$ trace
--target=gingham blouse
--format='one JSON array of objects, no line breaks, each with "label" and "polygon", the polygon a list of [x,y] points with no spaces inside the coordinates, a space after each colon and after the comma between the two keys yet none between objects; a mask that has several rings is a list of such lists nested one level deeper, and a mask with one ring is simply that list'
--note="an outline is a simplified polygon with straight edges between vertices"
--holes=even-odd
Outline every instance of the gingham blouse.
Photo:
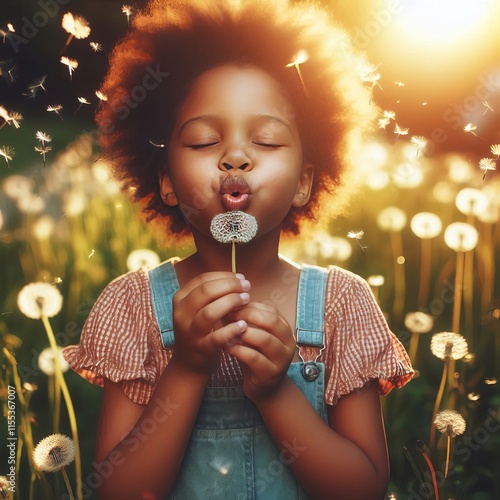
[{"label": "gingham blouse", "polygon": [[[171,356],[171,351],[164,350],[161,345],[160,336],[154,313],[147,271],[141,269],[118,277],[105,288],[93,307],[85,323],[79,344],[66,347],[64,356],[74,370],[91,382],[102,386],[105,378],[115,382],[121,382],[125,393],[133,402],[146,405],[159,379]],[[369,380],[378,379],[379,393],[385,395],[393,388],[403,386],[411,379],[413,372],[409,359],[403,346],[391,331],[365,280],[346,270],[333,266],[329,268],[325,300],[325,333],[326,347],[321,357],[326,367],[325,402],[334,406],[340,397],[360,388]],[[209,386],[242,386],[242,375],[237,359],[223,353],[219,369],[212,375]],[[312,347],[301,351],[304,357],[314,359],[317,353]]]}]

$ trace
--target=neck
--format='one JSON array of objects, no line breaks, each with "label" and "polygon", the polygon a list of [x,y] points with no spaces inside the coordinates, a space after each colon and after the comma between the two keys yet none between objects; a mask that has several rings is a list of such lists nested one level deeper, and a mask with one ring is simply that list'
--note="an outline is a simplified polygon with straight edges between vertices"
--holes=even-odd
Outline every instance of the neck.
[{"label": "neck", "polygon": [[[236,244],[236,272],[243,274],[250,280],[260,280],[276,271],[280,262],[280,258],[278,254],[280,232],[276,231],[259,237],[254,241],[244,244]],[[232,263],[232,245],[219,243],[210,237],[194,232],[193,235],[197,251],[187,259],[193,274],[215,271],[231,271]]]}]

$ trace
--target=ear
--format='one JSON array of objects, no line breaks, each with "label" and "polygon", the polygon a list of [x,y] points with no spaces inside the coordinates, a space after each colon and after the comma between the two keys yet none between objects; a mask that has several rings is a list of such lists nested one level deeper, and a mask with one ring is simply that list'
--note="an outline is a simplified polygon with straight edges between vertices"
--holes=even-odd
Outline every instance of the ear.
[{"label": "ear", "polygon": [[311,193],[312,185],[314,174],[314,166],[309,163],[303,164],[296,193],[292,202],[292,206],[297,207],[302,207],[309,201]]},{"label": "ear", "polygon": [[178,201],[173,188],[171,180],[167,173],[162,170],[159,175],[160,193],[162,199],[166,205],[174,207],[178,205]]}]

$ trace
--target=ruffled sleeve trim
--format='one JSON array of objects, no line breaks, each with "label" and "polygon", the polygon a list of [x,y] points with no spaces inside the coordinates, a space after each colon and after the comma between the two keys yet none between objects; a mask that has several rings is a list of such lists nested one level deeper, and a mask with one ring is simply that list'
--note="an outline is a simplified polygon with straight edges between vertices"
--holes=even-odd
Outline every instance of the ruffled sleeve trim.
[{"label": "ruffled sleeve trim", "polygon": [[329,370],[325,396],[326,403],[335,405],[340,398],[363,386],[370,380],[377,380],[380,395],[385,395],[395,387],[402,387],[413,377],[413,370],[404,346],[391,331],[365,280],[350,272],[334,266],[329,270],[325,301],[325,330],[327,337],[327,348],[325,354],[325,362]]},{"label": "ruffled sleeve trim", "polygon": [[152,308],[151,297],[147,272],[141,269],[124,275],[111,282],[100,295],[92,309],[84,325],[79,344],[67,347],[62,354],[73,369],[91,383],[102,386],[105,378],[115,382],[121,382],[125,393],[132,401],[141,404],[147,403],[168,360],[168,355],[161,347],[158,329]]}]

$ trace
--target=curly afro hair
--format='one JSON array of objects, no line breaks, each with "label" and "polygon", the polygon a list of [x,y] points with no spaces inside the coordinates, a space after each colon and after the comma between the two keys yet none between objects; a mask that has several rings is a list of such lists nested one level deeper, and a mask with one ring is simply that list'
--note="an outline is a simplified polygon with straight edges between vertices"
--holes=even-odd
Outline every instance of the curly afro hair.
[{"label": "curly afro hair", "polygon": [[[205,71],[218,66],[229,64],[253,65],[269,73],[282,87],[293,106],[302,143],[304,160],[315,165],[315,175],[311,199],[304,207],[292,208],[283,224],[284,232],[298,233],[301,221],[317,220],[320,212],[330,216],[337,212],[339,203],[338,188],[346,182],[355,153],[366,131],[370,129],[376,110],[370,105],[370,90],[362,84],[360,73],[365,63],[361,55],[357,54],[345,33],[332,22],[328,13],[309,2],[291,2],[283,0],[152,0],[144,10],[136,15],[130,32],[114,49],[110,57],[110,66],[101,90],[107,97],[97,114],[103,153],[115,177],[134,200],[141,203],[148,221],[157,217],[165,225],[169,235],[179,239],[190,233],[179,207],[168,207],[161,199],[158,180],[161,169],[167,168],[167,147],[178,109],[194,80]],[[292,63],[300,52],[307,54],[307,60],[300,65],[300,73]]]}]

